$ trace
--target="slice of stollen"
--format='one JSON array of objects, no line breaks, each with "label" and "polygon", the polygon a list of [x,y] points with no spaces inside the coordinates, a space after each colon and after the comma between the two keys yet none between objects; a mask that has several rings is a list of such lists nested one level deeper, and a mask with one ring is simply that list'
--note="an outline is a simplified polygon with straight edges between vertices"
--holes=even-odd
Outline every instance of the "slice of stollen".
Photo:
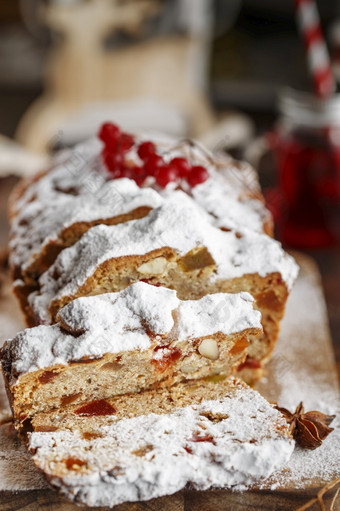
[{"label": "slice of stollen", "polygon": [[19,431],[35,413],[86,401],[105,399],[119,394],[134,393],[150,387],[173,385],[178,382],[216,375],[229,376],[246,356],[249,336],[261,334],[260,312],[253,310],[253,299],[248,293],[230,294],[218,293],[195,300],[181,301],[174,290],[139,282],[120,292],[76,299],[59,312],[57,324],[50,326],[40,326],[20,332],[14,339],[5,343],[1,353],[2,365],[16,426]]},{"label": "slice of stollen", "polygon": [[[268,476],[287,462],[294,448],[284,417],[256,392],[235,378],[220,383],[202,382],[191,385],[180,384],[171,388],[146,391],[137,396],[118,397],[100,405],[89,403],[81,409],[62,413],[54,412],[54,427],[48,414],[42,415],[33,432],[29,434],[29,445],[35,465],[43,471],[49,482],[72,501],[91,506],[111,506],[128,501],[141,501],[177,492],[189,484],[201,491],[215,486],[243,489]],[[120,406],[131,411],[124,418],[119,414]]]}]

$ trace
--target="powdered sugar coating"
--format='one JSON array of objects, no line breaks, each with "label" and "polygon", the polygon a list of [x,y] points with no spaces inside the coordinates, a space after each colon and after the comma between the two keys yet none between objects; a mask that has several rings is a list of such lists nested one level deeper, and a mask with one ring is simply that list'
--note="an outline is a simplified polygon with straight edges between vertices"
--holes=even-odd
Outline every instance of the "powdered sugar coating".
[{"label": "powdered sugar coating", "polygon": [[230,279],[244,275],[257,273],[264,277],[270,273],[279,272],[290,290],[299,269],[292,258],[284,252],[279,243],[266,235],[252,232],[244,229],[240,238],[235,232],[225,232],[213,226],[210,222],[208,214],[183,192],[178,191],[167,198],[162,205],[152,211],[144,218],[113,226],[96,226],[87,231],[75,245],[63,250],[49,270],[39,278],[40,291],[30,294],[29,301],[40,322],[49,323],[48,306],[53,299],[75,294],[78,288],[86,282],[100,264],[110,259],[132,255],[141,255],[163,247],[171,247],[181,256],[199,246],[206,247],[216,263],[216,272],[212,277],[212,282],[221,279]]},{"label": "powdered sugar coating", "polygon": [[31,264],[45,246],[56,241],[63,230],[79,222],[91,222],[101,219],[103,220],[126,214],[140,207],[158,207],[162,202],[162,198],[156,191],[150,188],[141,189],[131,179],[118,179],[104,182],[97,194],[86,191],[82,194],[75,196],[68,194],[59,193],[51,195],[45,193],[41,200],[26,204],[22,215],[21,213],[13,220],[13,229],[16,234],[10,243],[10,247],[13,255],[11,260],[12,264],[19,265],[24,271]]},{"label": "powdered sugar coating", "polygon": [[[132,180],[124,179],[112,180],[101,160],[100,153],[102,146],[99,141],[94,139],[78,145],[72,150],[61,153],[52,164],[52,170],[29,186],[16,205],[17,214],[12,223],[11,256],[11,264],[16,267],[28,268],[46,245],[57,240],[63,229],[67,228],[78,222],[86,222],[110,218],[131,211],[136,207],[143,206],[156,207],[162,202],[162,195],[168,195],[172,193],[171,185],[165,190],[159,188],[151,177],[146,184],[157,189],[139,188]],[[207,167],[210,177],[206,182],[192,189],[188,187],[186,191],[205,209],[212,214],[211,220],[216,226],[236,230],[247,227],[257,232],[263,232],[263,225],[271,222],[270,214],[264,206],[259,194],[259,188],[256,175],[249,165],[237,163],[225,156],[214,157],[206,151],[197,146],[185,142],[179,143],[172,139],[158,139],[157,149],[167,163],[175,156],[185,156],[194,164],[203,164]],[[127,154],[128,159],[137,164],[141,164],[135,145]],[[137,137],[136,144],[145,139],[145,137]]]},{"label": "powdered sugar coating", "polygon": [[[84,440],[78,432],[31,433],[30,438],[30,448],[35,452],[33,459],[36,465],[45,472],[50,482],[72,500],[92,506],[111,506],[127,501],[145,500],[174,493],[190,483],[199,490],[215,487],[244,488],[269,475],[287,462],[294,448],[294,443],[289,437],[286,423],[281,415],[255,391],[245,386],[236,384],[229,394],[220,400],[204,401],[200,404],[179,408],[167,415],[150,414],[121,420],[111,425],[101,427],[102,438]],[[67,469],[66,463],[71,457],[85,463],[77,469]],[[220,418],[216,420],[209,420],[208,416]]]},{"label": "powdered sugar coating", "polygon": [[218,293],[204,296],[199,300],[191,300],[181,301],[176,313],[177,325],[175,331],[175,335],[178,340],[183,340],[189,338],[202,337],[211,335],[212,333],[221,332],[227,335],[233,333],[239,332],[251,328],[261,328],[261,315],[259,311],[254,310],[251,306],[254,300],[250,294],[245,292],[232,294],[226,293]]},{"label": "powdered sugar coating", "polygon": [[153,286],[139,281],[120,292],[76,299],[61,310],[58,315],[62,327],[62,331],[59,324],[51,326],[40,326],[20,332],[13,340],[7,342],[2,358],[9,354],[14,374],[18,375],[59,364],[67,365],[71,361],[87,358],[101,357],[106,353],[117,353],[127,351],[149,349],[155,342],[162,345],[162,336],[167,335],[168,342],[178,342],[197,338],[219,332],[227,335],[251,328],[261,329],[261,314],[252,308],[253,298],[247,293],[232,294],[218,293],[204,297],[200,300],[183,302],[178,299],[175,291],[166,288]]}]

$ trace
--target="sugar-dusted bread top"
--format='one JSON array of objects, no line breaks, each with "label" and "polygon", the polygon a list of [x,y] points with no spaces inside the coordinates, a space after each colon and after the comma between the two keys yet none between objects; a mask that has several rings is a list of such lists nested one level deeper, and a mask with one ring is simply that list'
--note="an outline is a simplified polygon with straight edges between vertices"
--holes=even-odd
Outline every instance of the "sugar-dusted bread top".
[{"label": "sugar-dusted bread top", "polygon": [[[288,460],[294,448],[294,442],[289,436],[287,423],[281,414],[256,392],[237,380],[232,380],[223,398],[212,400],[204,400],[196,404],[175,408],[168,414],[149,413],[129,418],[125,418],[113,423],[101,416],[97,434],[86,435],[87,417],[80,417],[73,431],[31,432],[29,443],[36,466],[43,471],[52,485],[60,489],[63,494],[73,501],[91,506],[112,506],[123,502],[145,500],[174,493],[190,483],[197,489],[204,490],[212,487],[247,488],[284,465]],[[195,396],[191,395],[192,402],[195,403]]]},{"label": "sugar-dusted bread top", "polygon": [[71,227],[75,230],[79,223],[90,223],[99,220],[103,222],[108,219],[123,216],[139,208],[153,208],[158,206],[163,202],[161,195],[151,188],[139,188],[134,181],[125,178],[117,180],[105,181],[102,185],[100,193],[93,192],[90,187],[78,195],[67,194],[59,192],[51,193],[39,189],[39,185],[44,184],[46,176],[32,186],[38,188],[39,192],[38,198],[22,206],[22,210],[13,221],[12,228],[12,238],[10,242],[11,258],[12,265],[20,267],[24,270],[30,267],[41,251],[49,244],[54,243],[65,229]]},{"label": "sugar-dusted bread top", "polygon": [[[11,266],[27,269],[45,246],[56,241],[61,231],[79,222],[91,222],[125,214],[135,208],[144,206],[157,207],[162,201],[162,196],[171,194],[174,188],[170,185],[165,190],[157,186],[151,178],[141,188],[129,179],[113,179],[101,160],[102,143],[98,140],[91,140],[78,145],[74,149],[61,153],[51,165],[50,171],[24,186],[13,195],[11,203],[12,230],[11,249]],[[156,144],[158,153],[167,161],[177,156],[184,156],[194,164],[203,164],[209,171],[209,179],[197,186],[185,189],[197,202],[212,215],[212,220],[218,227],[237,230],[246,227],[256,232],[272,232],[270,215],[264,206],[255,171],[248,165],[234,161],[230,158],[222,155],[214,156],[199,146],[186,142],[180,142],[170,139],[162,139]],[[126,154],[126,158],[133,164],[141,164],[136,149],[144,137],[135,137],[135,144]]]},{"label": "sugar-dusted bread top", "polygon": [[271,273],[280,273],[289,290],[297,276],[297,266],[291,256],[285,253],[280,244],[265,234],[255,233],[245,229],[239,234],[233,231],[225,232],[211,224],[209,215],[188,196],[181,191],[177,191],[167,198],[162,205],[154,209],[144,218],[112,226],[96,226],[87,231],[76,244],[63,250],[49,270],[39,278],[40,290],[29,297],[29,302],[40,322],[50,322],[48,310],[52,300],[76,294],[78,289],[91,277],[100,265],[111,259],[118,258],[128,258],[146,254],[168,247],[181,256],[198,247],[205,247],[214,261],[215,268],[211,276],[211,282],[239,277],[248,274],[257,274],[263,277]]},{"label": "sugar-dusted bread top", "polygon": [[199,300],[182,301],[178,299],[175,291],[166,288],[153,286],[139,281],[120,292],[76,299],[63,308],[58,315],[59,324],[51,326],[40,326],[22,331],[12,341],[7,341],[2,349],[2,361],[5,372],[10,374],[10,383],[14,384],[18,377],[25,373],[59,364],[65,364],[82,359],[98,358],[107,353],[118,353],[135,350],[145,350],[155,346],[164,344],[164,339],[172,343],[209,336],[219,332],[228,335],[250,329],[261,329],[261,314],[253,309],[253,298],[247,293],[230,294],[220,293],[205,296]]}]

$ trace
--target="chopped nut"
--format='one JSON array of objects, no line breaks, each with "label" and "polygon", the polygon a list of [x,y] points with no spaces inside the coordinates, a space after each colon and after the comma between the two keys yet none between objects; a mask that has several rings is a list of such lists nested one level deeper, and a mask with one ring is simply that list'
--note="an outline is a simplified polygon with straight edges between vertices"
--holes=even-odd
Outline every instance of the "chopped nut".
[{"label": "chopped nut", "polygon": [[161,274],[166,270],[168,263],[167,259],[163,257],[159,257],[154,259],[153,259],[143,264],[137,269],[140,273],[145,274],[154,274],[156,275]]},{"label": "chopped nut", "polygon": [[211,360],[217,360],[219,356],[219,352],[217,342],[213,339],[204,339],[200,344],[198,350],[201,355]]},{"label": "chopped nut", "polygon": [[214,375],[220,375],[221,373],[225,373],[226,369],[226,368],[222,366],[223,367],[216,367],[216,366],[212,368],[211,374]]},{"label": "chopped nut", "polygon": [[181,369],[182,372],[185,373],[191,373],[196,371],[198,369],[195,366],[191,365],[184,365]]}]

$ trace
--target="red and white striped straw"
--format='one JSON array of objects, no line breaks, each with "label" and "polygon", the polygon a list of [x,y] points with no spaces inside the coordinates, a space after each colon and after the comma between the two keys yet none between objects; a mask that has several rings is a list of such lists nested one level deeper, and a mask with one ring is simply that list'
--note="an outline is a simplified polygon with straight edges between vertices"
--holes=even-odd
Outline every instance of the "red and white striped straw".
[{"label": "red and white striped straw", "polygon": [[318,97],[325,99],[334,93],[336,86],[331,67],[331,64],[329,55],[322,32],[319,14],[317,8],[315,0],[295,0],[296,15],[298,22],[306,47],[309,67],[314,81],[315,91]]}]

